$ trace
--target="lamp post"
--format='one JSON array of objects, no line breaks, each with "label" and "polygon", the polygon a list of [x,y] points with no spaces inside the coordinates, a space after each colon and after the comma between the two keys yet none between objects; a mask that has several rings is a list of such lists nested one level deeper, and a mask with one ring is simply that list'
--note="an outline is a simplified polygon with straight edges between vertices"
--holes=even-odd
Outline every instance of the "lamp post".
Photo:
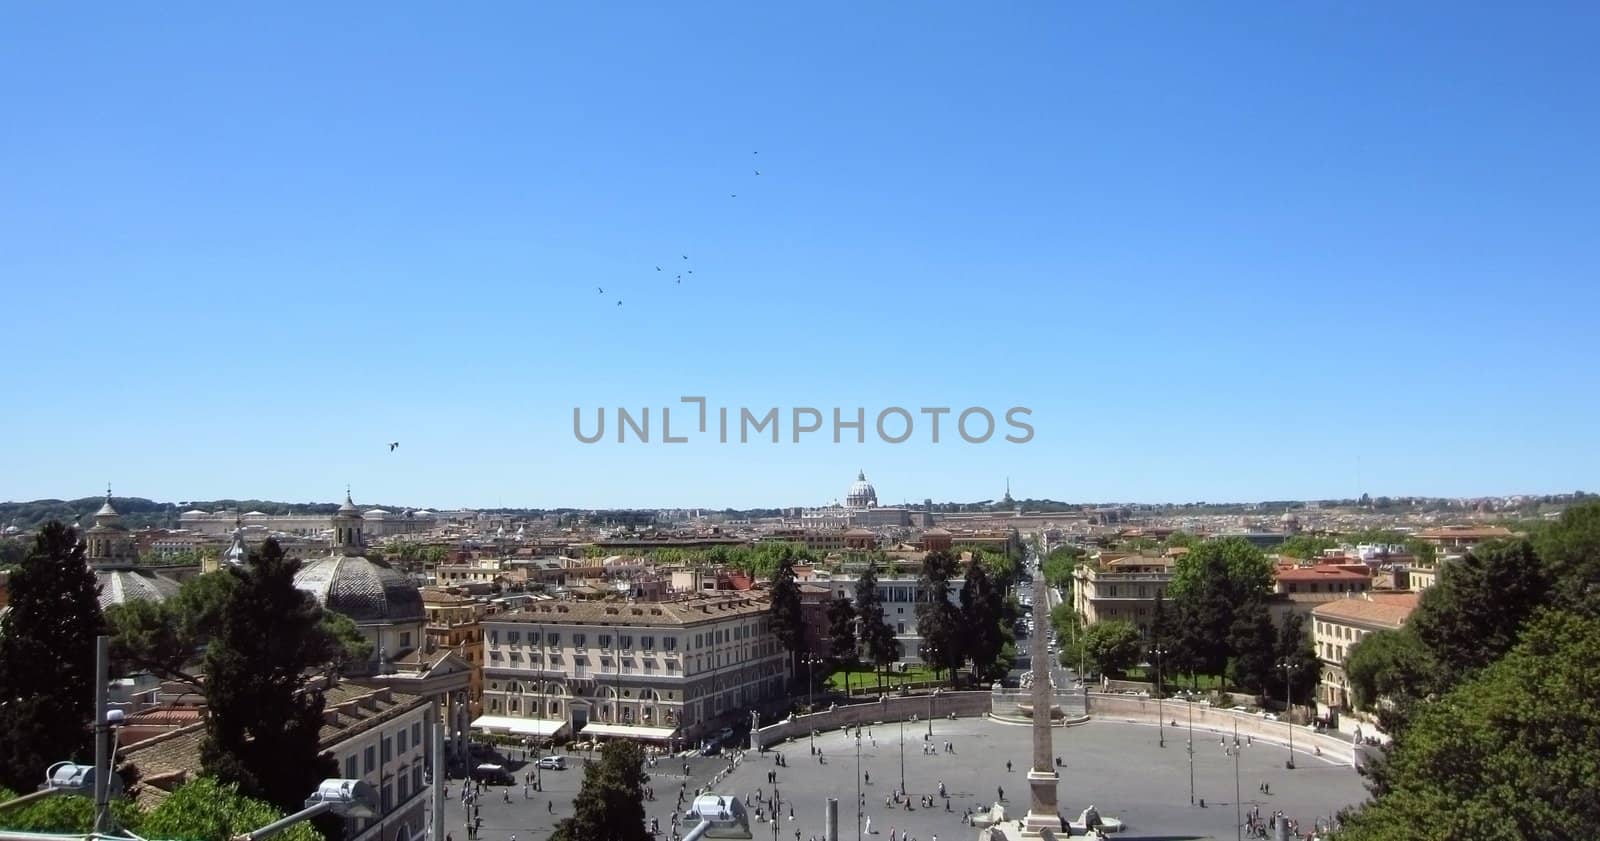
[{"label": "lamp post", "polygon": [[1233,715],[1233,754],[1235,769],[1235,782],[1236,794],[1235,798],[1236,810],[1236,841],[1242,841],[1242,811],[1240,781],[1239,759],[1240,745],[1237,730],[1238,721],[1237,714]]},{"label": "lamp post", "polygon": [[808,655],[802,660],[807,667],[808,687],[808,698],[807,707],[808,713],[812,711],[814,707],[814,700],[813,696],[814,686],[814,666],[826,662],[823,658],[812,655]]},{"label": "lamp post", "polygon": [[1191,805],[1195,803],[1194,786],[1194,758],[1193,721],[1192,713],[1193,709],[1193,703],[1192,693],[1186,693],[1186,705],[1188,709],[1188,742],[1187,747],[1189,771],[1189,784]]},{"label": "lamp post", "polygon": [[1156,659],[1157,670],[1156,674],[1155,691],[1158,704],[1158,729],[1159,747],[1165,748],[1164,733],[1165,721],[1163,711],[1162,672],[1162,656],[1168,651],[1165,647],[1158,645],[1152,649]]},{"label": "lamp post", "polygon": [[861,753],[861,738],[858,726],[855,738],[856,762],[857,777],[856,782],[856,790],[857,796],[855,805],[857,814],[857,841],[861,841],[862,835],[863,811],[861,806],[862,802],[862,795],[861,790],[862,784],[860,760]]},{"label": "lamp post", "polygon": [[1288,758],[1285,764],[1286,769],[1293,770],[1295,766],[1293,751],[1292,694],[1292,683],[1294,674],[1299,668],[1299,664],[1287,659],[1279,662],[1278,667],[1285,672],[1286,680],[1285,709],[1285,722],[1288,732]]},{"label": "lamp post", "polygon": [[907,796],[905,777],[904,748],[904,728],[905,718],[901,717],[899,721],[900,737],[900,791],[903,796]]},{"label": "lamp post", "polygon": [[938,688],[934,688],[929,696],[929,707],[928,716],[927,735],[930,742],[933,735],[933,729],[932,724],[934,717],[935,701],[940,691]]}]

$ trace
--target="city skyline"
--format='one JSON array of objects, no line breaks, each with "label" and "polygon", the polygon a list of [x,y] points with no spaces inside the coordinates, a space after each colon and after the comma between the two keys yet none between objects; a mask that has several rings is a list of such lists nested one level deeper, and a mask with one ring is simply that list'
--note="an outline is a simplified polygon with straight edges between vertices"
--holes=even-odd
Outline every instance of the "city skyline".
[{"label": "city skyline", "polygon": [[[92,26],[60,8],[16,8],[0,36],[0,66],[16,131],[0,133],[0,274],[8,278],[0,351],[19,362],[0,424],[0,498],[80,497],[109,482],[151,498],[331,499],[348,483],[375,497],[486,507],[824,504],[863,465],[889,501],[963,498],[1010,475],[1021,495],[1064,499],[1199,500],[1562,492],[1591,485],[1600,457],[1587,443],[1600,396],[1586,387],[1600,358],[1587,326],[1600,301],[1591,241],[1600,171],[1591,153],[1600,119],[1588,104],[1600,25],[1591,6],[1561,3],[1516,11],[1437,4],[1290,9],[1265,4],[1231,17],[1196,9],[893,7],[490,8],[404,14],[286,4],[242,18],[214,8],[97,9]],[[747,407],[1029,406],[1034,435],[1028,443],[581,444],[572,434],[573,409],[673,406],[684,394]]]}]

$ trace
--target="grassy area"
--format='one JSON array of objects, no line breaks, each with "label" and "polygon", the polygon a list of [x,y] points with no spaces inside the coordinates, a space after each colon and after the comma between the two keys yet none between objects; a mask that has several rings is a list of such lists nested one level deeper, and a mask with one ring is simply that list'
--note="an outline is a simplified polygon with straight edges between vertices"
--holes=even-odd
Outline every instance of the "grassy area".
[{"label": "grassy area", "polygon": [[[847,676],[849,688],[859,691],[865,687],[878,687],[878,677],[870,667],[849,671],[839,671],[829,676],[827,685],[830,690],[845,692]],[[905,683],[918,683],[937,680],[939,678],[931,668],[913,665],[904,672],[890,672],[884,675],[884,687],[896,687]]]},{"label": "grassy area", "polygon": [[[1184,689],[1196,687],[1195,679],[1189,675],[1167,673],[1163,677],[1169,692],[1176,689]],[[1154,682],[1154,669],[1148,669],[1144,667],[1134,667],[1127,672],[1124,680]],[[1200,675],[1197,687],[1201,691],[1222,689],[1222,680],[1216,676],[1208,675]]]}]

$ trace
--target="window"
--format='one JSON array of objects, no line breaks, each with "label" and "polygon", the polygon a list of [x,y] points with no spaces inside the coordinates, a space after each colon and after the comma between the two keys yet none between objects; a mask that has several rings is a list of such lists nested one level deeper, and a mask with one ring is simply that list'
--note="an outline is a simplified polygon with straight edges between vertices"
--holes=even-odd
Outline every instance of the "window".
[{"label": "window", "polygon": [[392,788],[389,783],[384,783],[381,790],[381,813],[388,813],[391,809],[393,805]]},{"label": "window", "polygon": [[507,643],[511,645],[516,645],[520,644],[521,634],[520,632],[512,631],[507,633]]},{"label": "window", "polygon": [[677,637],[665,637],[663,640],[663,648],[667,651],[675,651],[677,648]]},{"label": "window", "polygon": [[419,722],[412,725],[412,741],[414,745],[420,745],[422,741],[422,737],[421,733],[422,729],[422,724]]},{"label": "window", "polygon": [[407,775],[402,774],[397,777],[398,798],[403,801],[407,798],[409,791],[409,779]]},{"label": "window", "polygon": [[388,763],[392,757],[392,741],[390,737],[384,736],[381,742],[381,755],[383,763]]},{"label": "window", "polygon": [[376,753],[376,748],[373,746],[367,746],[364,752],[364,774],[370,774],[377,768]]},{"label": "window", "polygon": [[560,647],[560,633],[550,633],[548,636],[548,647]]},{"label": "window", "polygon": [[420,761],[414,764],[412,771],[412,789],[420,792],[423,787],[423,765]]},{"label": "window", "polygon": [[577,648],[586,648],[586,634],[580,633],[576,633],[573,637],[573,645]]},{"label": "window", "polygon": [[529,632],[528,638],[529,638],[529,646],[536,646],[540,645],[540,640],[541,634],[537,632]]},{"label": "window", "polygon": [[402,649],[411,647],[411,636],[410,632],[402,632],[400,636],[400,646]]},{"label": "window", "polygon": [[359,768],[358,755],[352,754],[346,758],[344,769],[344,776],[348,779],[357,779],[361,776]]},{"label": "window", "polygon": [[608,650],[611,645],[611,636],[608,634],[599,634],[597,639],[599,648],[603,650]]},{"label": "window", "polygon": [[490,642],[491,645],[499,645],[499,635],[497,630],[491,630],[489,634]]},{"label": "window", "polygon": [[621,649],[628,650],[632,648],[632,637],[629,635],[622,635],[619,639]]},{"label": "window", "polygon": [[396,750],[397,754],[404,754],[407,749],[407,738],[408,734],[406,730],[402,729],[396,733]]},{"label": "window", "polygon": [[652,636],[643,636],[641,639],[641,646],[645,651],[650,651],[654,650],[655,644],[655,638]]}]

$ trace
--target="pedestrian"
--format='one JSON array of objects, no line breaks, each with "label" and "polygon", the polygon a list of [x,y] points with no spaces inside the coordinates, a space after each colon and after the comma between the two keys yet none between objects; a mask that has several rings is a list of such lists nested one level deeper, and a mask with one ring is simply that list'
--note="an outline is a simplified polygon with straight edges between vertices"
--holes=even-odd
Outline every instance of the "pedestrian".
[{"label": "pedestrian", "polygon": [[864,774],[864,780],[865,784],[870,785],[870,771],[866,771]]},{"label": "pedestrian", "polygon": [[1006,763],[1007,772],[1009,773],[1013,771],[1013,766],[1012,762],[1008,760]]},{"label": "pedestrian", "polygon": [[547,811],[553,815],[553,800],[547,802]]},{"label": "pedestrian", "polygon": [[997,787],[997,801],[1004,801],[1003,787]]},{"label": "pedestrian", "polygon": [[865,819],[865,834],[872,835],[872,831],[871,827],[872,823],[872,819],[870,816]]}]

